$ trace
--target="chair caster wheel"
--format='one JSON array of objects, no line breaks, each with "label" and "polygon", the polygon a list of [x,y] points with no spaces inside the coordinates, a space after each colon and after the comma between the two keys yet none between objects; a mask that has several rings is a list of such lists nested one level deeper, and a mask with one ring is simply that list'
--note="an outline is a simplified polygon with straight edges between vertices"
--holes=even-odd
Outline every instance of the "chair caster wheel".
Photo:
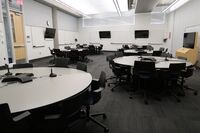
[{"label": "chair caster wheel", "polygon": [[148,105],[148,101],[145,100],[144,102],[147,106]]},{"label": "chair caster wheel", "polygon": [[111,89],[112,93],[114,90],[115,89]]},{"label": "chair caster wheel", "polygon": [[131,96],[129,96],[129,99],[133,99],[133,97]]},{"label": "chair caster wheel", "polygon": [[105,113],[103,116],[103,119],[106,119],[107,117]]},{"label": "chair caster wheel", "polygon": [[194,95],[198,95],[198,92],[196,91],[195,90]]},{"label": "chair caster wheel", "polygon": [[109,131],[108,127],[107,129],[106,127],[104,130],[104,133],[108,133]]}]

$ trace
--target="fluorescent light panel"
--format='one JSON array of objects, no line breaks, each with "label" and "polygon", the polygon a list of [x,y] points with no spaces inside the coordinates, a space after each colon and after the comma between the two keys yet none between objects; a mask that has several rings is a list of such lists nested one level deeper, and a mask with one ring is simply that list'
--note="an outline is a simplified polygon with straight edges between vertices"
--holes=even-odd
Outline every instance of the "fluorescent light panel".
[{"label": "fluorescent light panel", "polygon": [[180,0],[170,8],[170,12],[171,12],[177,9],[189,1],[190,0]]},{"label": "fluorescent light panel", "polygon": [[[84,14],[88,15],[92,14],[96,14],[108,12],[116,12],[116,10],[115,6],[113,2],[113,0],[56,0],[62,2],[71,7],[83,13]],[[126,0],[118,0],[121,11],[128,11],[128,1]]]},{"label": "fluorescent light panel", "polygon": [[169,12],[171,12],[177,9],[189,1],[190,0],[175,0],[172,4],[162,11],[163,12],[167,12],[169,9]]},{"label": "fluorescent light panel", "polygon": [[117,0],[113,0],[113,2],[117,11],[120,17],[121,15],[122,17],[121,12],[118,1]]}]

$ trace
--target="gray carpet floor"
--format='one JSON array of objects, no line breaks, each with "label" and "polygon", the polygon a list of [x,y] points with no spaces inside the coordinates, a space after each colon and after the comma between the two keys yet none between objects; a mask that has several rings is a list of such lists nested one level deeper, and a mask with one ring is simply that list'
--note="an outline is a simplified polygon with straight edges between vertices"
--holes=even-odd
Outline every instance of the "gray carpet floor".
[{"label": "gray carpet floor", "polygon": [[[107,115],[107,119],[103,120],[101,117],[97,119],[102,122],[109,127],[111,133],[200,133],[200,95],[196,96],[189,92],[187,92],[185,97],[181,97],[181,101],[182,102],[178,103],[170,96],[162,98],[162,101],[150,100],[149,106],[144,104],[142,98],[138,97],[133,99],[129,99],[129,93],[126,91],[131,87],[127,84],[116,88],[114,92],[111,92],[111,87],[107,87],[103,92],[101,101],[92,107],[92,112],[105,112]],[[98,78],[101,71],[105,71],[108,77],[113,75],[106,61],[106,56],[113,53],[105,53],[102,55],[97,55],[87,57],[94,61],[87,63],[88,67],[88,71],[92,74],[93,78]],[[103,129],[91,122],[85,123],[86,122],[81,122],[75,125],[71,130],[72,133],[103,133]],[[185,82],[192,88],[199,90],[200,88],[200,71],[196,70],[193,76]],[[37,67],[42,66],[47,66],[51,58],[47,58],[31,62]],[[75,67],[75,65],[70,65],[70,67]]]}]

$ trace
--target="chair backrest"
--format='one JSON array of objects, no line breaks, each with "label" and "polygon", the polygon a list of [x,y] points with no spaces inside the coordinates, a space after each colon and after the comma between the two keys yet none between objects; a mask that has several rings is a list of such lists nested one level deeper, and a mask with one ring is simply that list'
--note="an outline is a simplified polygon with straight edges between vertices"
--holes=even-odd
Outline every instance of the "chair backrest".
[{"label": "chair backrest", "polygon": [[113,60],[115,57],[115,55],[110,55],[106,57],[106,61],[108,61],[108,62]]},{"label": "chair backrest", "polygon": [[68,58],[63,58],[59,57],[55,59],[55,67],[66,67],[67,68],[70,62],[70,59]]},{"label": "chair backrest", "polygon": [[152,57],[153,56],[161,56],[162,52],[163,51],[158,51],[160,50],[156,51],[153,51]]},{"label": "chair backrest", "polygon": [[115,55],[110,55],[106,57],[106,59],[109,63],[109,67],[112,69],[112,64],[114,63],[113,60],[115,57]]},{"label": "chair backrest", "polygon": [[[91,91],[89,97],[89,104],[92,105],[96,104],[101,98],[101,92],[105,89],[106,85],[106,74],[103,70],[100,75],[99,80],[96,82],[97,81],[93,82],[92,81],[91,87]],[[99,90],[98,92],[94,92],[97,90]]]},{"label": "chair backrest", "polygon": [[186,67],[186,63],[171,63],[169,67],[169,74],[171,78],[179,78],[177,77],[181,76],[181,71],[185,69]]},{"label": "chair backrest", "polygon": [[29,63],[24,63],[22,64],[15,64],[13,65],[13,69],[24,68],[32,68],[33,66],[33,64]]},{"label": "chair backrest", "polygon": [[118,51],[116,52],[115,53],[115,57],[122,57],[123,56],[123,52],[122,51]]},{"label": "chair backrest", "polygon": [[79,56],[79,51],[75,49],[73,49],[68,53],[68,57],[73,60],[78,60]]},{"label": "chair backrest", "polygon": [[2,103],[4,104],[0,104],[0,124],[1,126],[10,124],[11,122],[12,124],[12,120],[11,113],[9,107],[10,106],[6,103]]},{"label": "chair backrest", "polygon": [[142,49],[145,49],[143,50],[147,49],[147,47],[145,44],[143,47],[142,45]]},{"label": "chair backrest", "polygon": [[172,72],[180,72],[180,71],[185,69],[186,67],[186,63],[171,63],[169,67],[169,71]]},{"label": "chair backrest", "polygon": [[5,64],[4,66],[0,66],[0,70],[5,70],[6,68]]},{"label": "chair backrest", "polygon": [[88,89],[85,89],[85,90],[77,94],[76,95],[69,98],[63,101],[62,102],[62,113],[66,119],[68,119],[70,123],[70,119],[72,121],[74,120],[71,118],[76,118],[75,116],[79,115],[79,113],[83,105],[85,105],[86,102],[87,104],[88,96]]},{"label": "chair backrest", "polygon": [[106,86],[106,73],[103,71],[102,70],[99,78],[99,86],[103,88],[107,87]]},{"label": "chair backrest", "polygon": [[164,47],[160,47],[159,50],[160,51],[164,52],[165,50],[165,48]]},{"label": "chair backrest", "polygon": [[134,74],[137,74],[135,75],[143,73],[144,74],[145,73],[146,74],[150,74],[155,72],[156,71],[155,66],[155,62],[149,62],[139,61],[135,61],[134,64]]},{"label": "chair backrest", "polygon": [[64,57],[65,55],[65,53],[59,49],[53,49],[54,52],[57,57]]},{"label": "chair backrest", "polygon": [[64,48],[68,50],[72,49],[71,48],[70,46],[65,46]]},{"label": "chair backrest", "polygon": [[147,50],[152,51],[154,49],[151,45],[147,45]]},{"label": "chair backrest", "polygon": [[87,72],[87,65],[86,64],[81,62],[77,62],[77,67],[75,67],[79,70],[81,70]]}]

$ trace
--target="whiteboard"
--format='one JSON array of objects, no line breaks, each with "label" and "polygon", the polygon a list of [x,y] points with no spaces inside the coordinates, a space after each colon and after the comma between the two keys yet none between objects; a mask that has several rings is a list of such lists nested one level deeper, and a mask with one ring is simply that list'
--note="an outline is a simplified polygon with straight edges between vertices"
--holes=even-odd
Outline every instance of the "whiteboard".
[{"label": "whiteboard", "polygon": [[32,39],[32,44],[34,47],[38,47],[45,46],[44,44],[45,44],[44,36],[45,30],[45,28],[41,27],[31,27]]},{"label": "whiteboard", "polygon": [[69,31],[63,30],[58,30],[58,38],[59,44],[62,44],[60,45],[65,44],[69,44],[74,43],[75,38],[77,38],[79,41],[78,37],[78,33],[76,32]]}]

